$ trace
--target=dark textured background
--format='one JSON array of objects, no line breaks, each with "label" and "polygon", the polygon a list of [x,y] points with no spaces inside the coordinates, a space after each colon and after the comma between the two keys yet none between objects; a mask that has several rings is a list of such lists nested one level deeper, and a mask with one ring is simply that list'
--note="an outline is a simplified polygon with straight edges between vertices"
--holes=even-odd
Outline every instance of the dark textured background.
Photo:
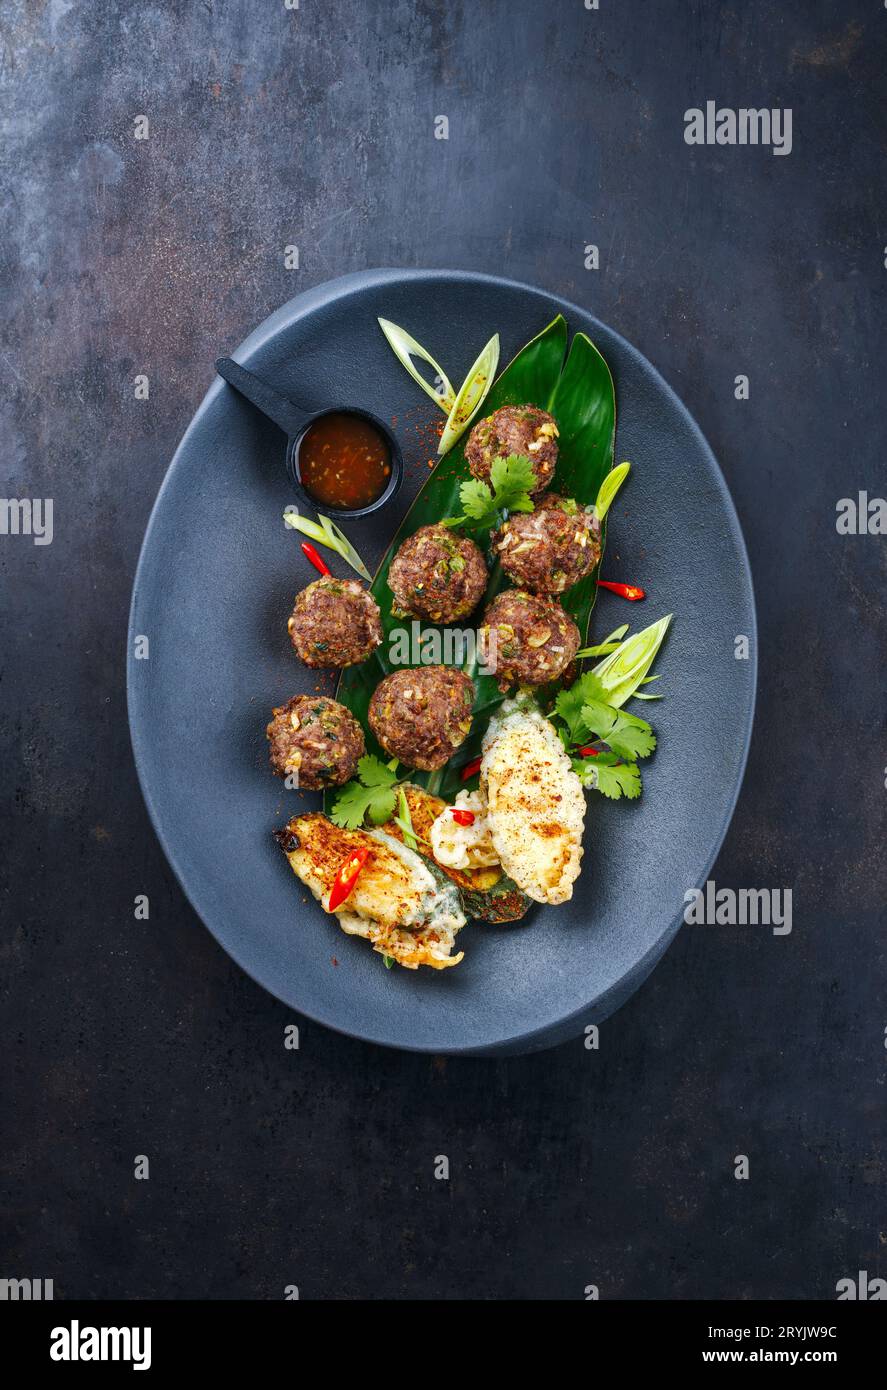
[{"label": "dark textured background", "polygon": [[[1,354],[3,495],[55,498],[54,544],[1,536],[3,825],[1,1275],[54,1278],[57,1297],[280,1297],[290,1282],[307,1298],[580,1298],[590,1282],[607,1298],[831,1297],[838,1277],[887,1266],[885,1191],[884,539],[836,535],[835,501],[862,488],[884,494],[885,243],[883,82],[887,12],[873,0],[616,2],[589,13],[580,0],[338,0],[147,3],[8,2],[2,37],[4,341]],[[585,304],[644,351],[685,399],[719,456],[745,529],[758,594],[761,650],[758,717],[744,794],[713,876],[720,885],[793,888],[794,932],[782,939],[756,928],[685,928],[649,982],[603,1029],[598,1053],[574,1044],[523,1060],[437,1060],[376,1050],[305,1024],[298,1053],[282,1047],[289,1014],[236,969],[191,913],[153,837],[131,765],[124,698],[124,641],[131,580],[147,516],[173,449],[209,381],[212,359],[298,290],[353,269],[393,265],[466,267],[522,278]],[[685,146],[682,112],[711,98],[726,106],[791,106],[794,152]],[[451,1182],[432,1179],[435,1154],[450,1156]],[[133,920],[133,896],[150,895],[150,922]],[[284,270],[282,247],[299,244],[302,270]],[[150,1182],[133,1181],[134,1155],[150,1156]],[[131,396],[137,371],[151,377],[149,402]],[[583,269],[587,242],[600,244],[601,270]],[[733,1180],[737,1153],[750,1156],[751,1181]],[[449,115],[450,141],[433,140],[433,117]],[[751,376],[751,400],[733,399],[738,372]],[[150,140],[132,139],[135,115],[150,117]]]}]

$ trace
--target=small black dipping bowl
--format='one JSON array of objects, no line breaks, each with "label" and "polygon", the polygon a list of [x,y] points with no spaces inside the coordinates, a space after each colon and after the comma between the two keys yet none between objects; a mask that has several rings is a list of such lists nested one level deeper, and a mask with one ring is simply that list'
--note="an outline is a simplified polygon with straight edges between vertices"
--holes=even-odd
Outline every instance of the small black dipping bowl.
[{"label": "small black dipping bowl", "polygon": [[[265,381],[230,358],[221,358],[216,361],[216,370],[227,382],[284,432],[287,437],[286,470],[290,481],[297,494],[309,507],[338,517],[357,518],[376,512],[394,496],[401,484],[403,476],[403,459],[397,440],[387,425],[371,413],[360,408],[335,406],[311,413],[299,407]],[[374,501],[360,508],[333,507],[318,500],[302,484],[299,466],[299,450],[308,430],[317,420],[332,414],[349,414],[365,420],[377,430],[387,444],[390,458],[390,472],[386,486]]]}]

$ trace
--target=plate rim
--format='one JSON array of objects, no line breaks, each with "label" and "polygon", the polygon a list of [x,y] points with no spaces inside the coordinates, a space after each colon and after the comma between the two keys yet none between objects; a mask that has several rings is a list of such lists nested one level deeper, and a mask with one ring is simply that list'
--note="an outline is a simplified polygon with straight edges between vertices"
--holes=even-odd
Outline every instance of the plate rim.
[{"label": "plate rim", "polygon": [[[344,1037],[395,1050],[427,1055],[497,1056],[530,1053],[561,1044],[580,1034],[582,1024],[601,1022],[635,994],[672,943],[682,923],[684,913],[678,913],[637,962],[594,1001],[560,1019],[481,1045],[439,1045],[403,1042],[348,1029],[318,1012],[295,1006],[241,959],[237,949],[222,941],[197,906],[186,883],[148,787],[148,769],[135,714],[134,645],[136,609],[152,534],[173,472],[209,406],[224,387],[217,375],[199,402],[169,462],[149,514],[133,578],[127,626],[126,699],[130,743],[141,794],[160,847],[190,907],[217,944],[251,980],[293,1012]],[[570,312],[589,319],[618,341],[622,350],[650,373],[672,401],[708,458],[724,502],[727,522],[737,547],[749,599],[751,624],[750,697],[739,770],[711,855],[694,887],[702,888],[721,850],[743,787],[756,714],[758,686],[758,624],[754,582],[745,539],[733,498],[715,453],[690,410],[655,365],[625,337],[586,308],[554,292],[524,282],[482,272],[449,269],[383,267],[348,273],[301,291],[271,313],[229,354],[244,363],[282,330],[331,300],[370,286],[425,280],[481,283],[552,300],[569,321]]]}]

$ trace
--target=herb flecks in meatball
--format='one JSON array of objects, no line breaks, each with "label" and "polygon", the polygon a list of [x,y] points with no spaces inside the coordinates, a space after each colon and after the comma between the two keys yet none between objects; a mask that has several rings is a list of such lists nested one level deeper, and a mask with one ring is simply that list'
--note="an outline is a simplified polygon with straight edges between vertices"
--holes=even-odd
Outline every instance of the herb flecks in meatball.
[{"label": "herb flecks in meatball", "polygon": [[580,645],[580,630],[557,601],[521,590],[506,590],[498,595],[486,612],[480,635],[487,663],[495,672],[498,684],[503,691],[513,686],[541,686],[560,677],[571,663]]},{"label": "herb flecks in meatball", "polygon": [[456,534],[444,524],[423,526],[400,546],[389,569],[388,582],[395,599],[394,613],[398,616],[412,616],[443,624],[452,623],[468,616],[476,608],[486,589],[489,574],[482,554],[475,542]]},{"label": "herb flecks in meatball", "polygon": [[554,476],[558,455],[558,427],[553,417],[543,409],[530,405],[504,406],[475,425],[470,434],[464,451],[473,477],[489,482],[492,465],[496,458],[506,458],[512,454],[523,455],[531,461],[536,482],[530,494],[536,496],[549,486]]},{"label": "herb flecks in meatball", "polygon": [[431,772],[445,765],[470,732],[474,685],[464,673],[454,668],[437,665],[399,670],[385,678],[376,689],[370,701],[368,717],[371,729],[385,752],[410,767]]},{"label": "herb flecks in meatball", "polygon": [[266,731],[270,746],[270,761],[276,775],[294,779],[299,788],[314,790],[344,784],[354,776],[358,762],[365,752],[365,739],[360,725],[343,705],[327,697],[314,695],[298,695],[274,710]]},{"label": "herb flecks in meatball", "polygon": [[297,596],[294,609],[287,626],[293,646],[302,661],[311,668],[342,668],[364,661],[383,639],[379,608],[374,598],[358,581],[324,576],[306,587]]},{"label": "herb flecks in meatball", "polygon": [[601,526],[593,509],[580,506],[573,500],[548,493],[538,504],[532,513],[514,513],[494,537],[494,546],[508,575],[518,587],[540,594],[560,594],[591,573],[599,561],[601,552]]}]

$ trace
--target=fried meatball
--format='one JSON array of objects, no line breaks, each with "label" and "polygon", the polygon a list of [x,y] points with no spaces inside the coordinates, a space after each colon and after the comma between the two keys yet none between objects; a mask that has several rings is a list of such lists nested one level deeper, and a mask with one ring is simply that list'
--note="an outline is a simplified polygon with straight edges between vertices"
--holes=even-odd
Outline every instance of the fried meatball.
[{"label": "fried meatball", "polygon": [[452,623],[470,614],[481,600],[487,586],[488,572],[482,553],[472,540],[455,535],[451,529],[441,523],[422,527],[400,546],[390,566],[388,582],[395,599],[397,616],[414,616],[438,623]]},{"label": "fried meatball", "polygon": [[346,667],[365,660],[382,640],[380,612],[375,599],[356,579],[339,580],[331,576],[325,576],[310,584],[297,595],[293,612],[287,624],[293,646],[302,661],[311,668]]},{"label": "fried meatball", "polygon": [[512,588],[500,593],[486,611],[480,634],[487,665],[495,671],[498,683],[503,690],[515,685],[539,686],[560,677],[573,660],[580,645],[580,630],[557,601]]},{"label": "fried meatball", "polygon": [[426,771],[433,771],[443,766],[462,743],[470,730],[474,688],[470,679],[458,669],[439,665],[396,671],[384,679],[376,689],[370,701],[368,717],[371,729],[384,751],[410,767]]},{"label": "fried meatball", "polygon": [[275,774],[282,777],[296,776],[300,788],[313,790],[342,784],[354,777],[358,762],[365,752],[364,732],[351,713],[341,704],[327,697],[312,695],[298,695],[274,710],[266,731],[270,746],[270,761]]},{"label": "fried meatball", "polygon": [[582,507],[573,500],[548,493],[538,504],[532,513],[514,513],[494,537],[494,545],[506,573],[518,587],[540,594],[560,594],[589,574],[597,564],[601,553],[601,526],[593,509]]},{"label": "fried meatball", "polygon": [[476,424],[471,431],[464,451],[473,477],[488,482],[494,460],[514,454],[525,456],[530,460],[536,480],[530,495],[538,495],[552,482],[558,455],[558,429],[554,418],[543,409],[530,405],[503,407]]}]

